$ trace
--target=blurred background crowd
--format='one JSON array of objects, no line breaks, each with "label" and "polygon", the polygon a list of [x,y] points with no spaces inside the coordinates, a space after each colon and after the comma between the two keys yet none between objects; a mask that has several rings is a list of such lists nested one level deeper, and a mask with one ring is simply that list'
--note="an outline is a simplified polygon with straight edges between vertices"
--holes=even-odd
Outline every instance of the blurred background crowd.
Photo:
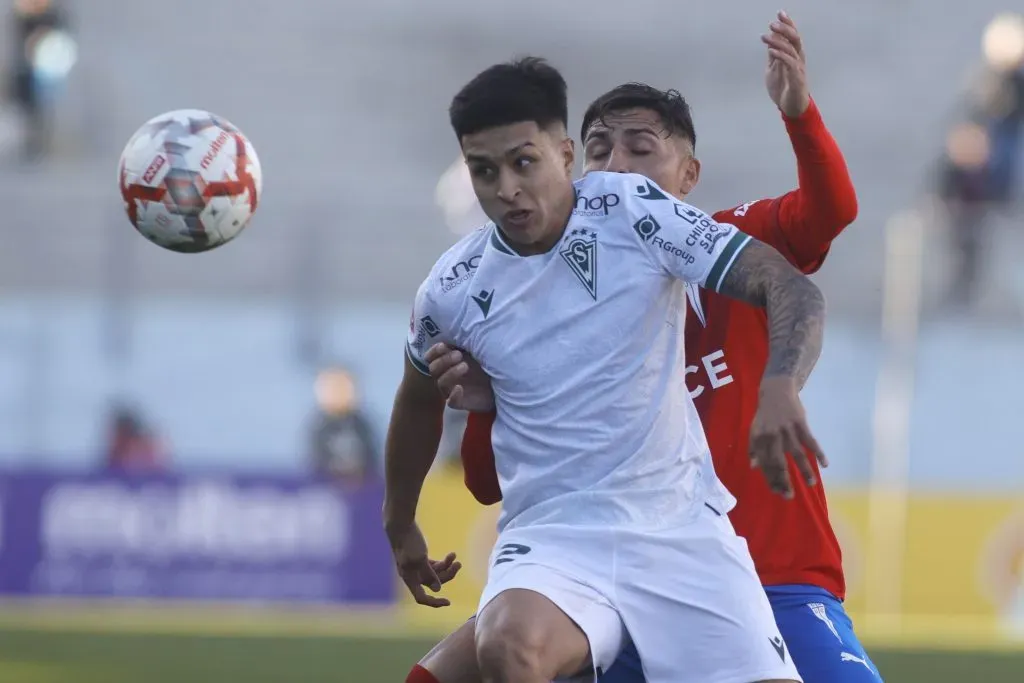
[{"label": "blurred background crowd", "polygon": [[[416,3],[388,0],[356,6],[319,0],[184,0],[171,4],[94,0],[16,0],[8,2],[0,58],[0,346],[0,596],[390,604],[395,600],[388,552],[377,532],[383,440],[413,293],[438,254],[482,220],[445,116],[449,98],[466,79],[485,66],[523,52],[545,55],[567,75],[574,122],[590,99],[620,82],[639,80],[681,90],[693,107],[704,171],[693,201],[709,211],[788,191],[797,181],[789,141],[763,86],[764,58],[758,35],[777,7],[758,0],[718,3],[620,2]],[[968,640],[976,647],[1024,641],[1024,456],[1017,431],[1024,371],[1024,18],[994,0],[828,3],[794,0],[786,7],[805,37],[812,93],[846,157],[858,190],[861,212],[816,278],[830,300],[825,354],[805,393],[811,420],[833,464],[825,477],[851,577],[850,607],[879,643],[903,637],[924,648]],[[136,235],[125,218],[114,180],[121,146],[142,122],[164,110],[206,108],[230,119],[252,139],[264,166],[264,195],[254,222],[236,242],[208,254],[187,256],[161,250]],[[464,415],[452,412],[426,498],[436,504],[426,526],[471,558],[486,550],[491,513],[478,510],[460,489],[457,452]],[[437,628],[458,618],[401,614],[401,628]],[[470,572],[458,611],[463,617],[480,582]],[[338,533],[303,533],[302,524]]]}]

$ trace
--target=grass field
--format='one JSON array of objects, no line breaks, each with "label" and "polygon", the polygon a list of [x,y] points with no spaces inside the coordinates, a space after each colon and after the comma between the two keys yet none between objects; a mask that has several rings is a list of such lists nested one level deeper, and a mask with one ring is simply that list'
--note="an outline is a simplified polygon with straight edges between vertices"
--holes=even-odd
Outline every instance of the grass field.
[{"label": "grass field", "polygon": [[[359,611],[322,609],[273,610],[241,607],[151,604],[123,605],[0,602],[0,683],[402,683],[410,667],[437,641],[438,623],[414,625],[401,610]],[[869,651],[888,683],[1024,683],[1024,647],[997,643],[982,636],[979,629],[967,628],[960,633],[980,636],[918,640],[887,638],[870,641]],[[927,647],[927,643],[943,642],[944,648]]]},{"label": "grass field", "polygon": [[[402,683],[411,665],[433,644],[433,640],[383,637],[369,638],[321,636],[280,637],[262,636],[201,636],[173,634],[85,633],[0,629],[0,683],[277,683]],[[871,654],[889,683],[961,683],[968,680],[989,683],[1021,683],[1024,679],[1024,653],[968,653],[883,650],[875,648]]]}]

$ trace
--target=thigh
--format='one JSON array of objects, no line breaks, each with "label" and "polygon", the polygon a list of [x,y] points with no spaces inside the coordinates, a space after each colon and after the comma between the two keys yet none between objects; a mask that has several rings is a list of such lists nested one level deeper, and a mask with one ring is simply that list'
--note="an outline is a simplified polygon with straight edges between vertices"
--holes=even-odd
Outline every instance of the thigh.
[{"label": "thigh", "polygon": [[[510,588],[502,591],[487,604],[477,618],[476,637],[478,657],[485,658],[487,649],[495,647],[506,654],[525,655],[536,658],[541,672],[554,679],[582,676],[593,680],[615,657],[610,641],[621,640],[622,627],[616,612],[608,605],[596,601],[597,595],[584,598],[585,594],[547,577],[544,582],[528,581],[532,588]],[[515,574],[524,574],[522,568]]]},{"label": "thigh", "polygon": [[480,683],[481,679],[476,655],[474,635],[475,617],[467,621],[457,630],[445,638],[420,660],[419,665],[426,669],[441,683]]},{"label": "thigh", "polygon": [[815,595],[805,600],[794,600],[792,596],[772,597],[772,604],[777,624],[788,645],[797,668],[806,683],[881,683],[881,676],[854,633],[852,624],[841,603],[836,598],[827,598]]},{"label": "thigh", "polygon": [[529,528],[501,534],[491,557],[491,567],[477,612],[476,633],[478,652],[482,640],[504,642],[511,633],[518,639],[528,639],[526,646],[540,651],[547,668],[561,676],[572,676],[588,668],[597,676],[609,668],[622,647],[625,631],[618,613],[604,592],[595,588],[593,568],[606,567],[610,573],[611,558],[593,557],[583,534],[574,536],[571,531]]},{"label": "thigh", "polygon": [[625,626],[640,655],[646,680],[650,683],[748,683],[772,680],[800,680],[785,643],[775,623],[771,608],[753,566],[744,540],[736,536],[727,519],[707,510],[688,526],[622,545],[616,599]]}]

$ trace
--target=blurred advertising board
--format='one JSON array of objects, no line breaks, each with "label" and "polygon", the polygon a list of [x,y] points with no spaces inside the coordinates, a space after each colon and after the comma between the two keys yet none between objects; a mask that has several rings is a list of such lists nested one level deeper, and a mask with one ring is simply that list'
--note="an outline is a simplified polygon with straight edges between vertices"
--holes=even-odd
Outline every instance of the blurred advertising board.
[{"label": "blurred advertising board", "polygon": [[382,487],[374,482],[355,490],[309,478],[270,476],[121,476],[109,474],[67,474],[27,471],[0,471],[0,595],[24,597],[92,597],[267,602],[389,603],[396,594],[390,549],[381,530]]}]

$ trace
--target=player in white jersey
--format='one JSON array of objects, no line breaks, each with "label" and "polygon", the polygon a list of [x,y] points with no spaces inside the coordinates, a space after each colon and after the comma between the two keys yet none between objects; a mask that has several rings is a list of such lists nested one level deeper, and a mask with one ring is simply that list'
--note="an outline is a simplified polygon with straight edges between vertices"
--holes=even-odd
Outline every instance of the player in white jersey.
[{"label": "player in white jersey", "polygon": [[[682,282],[691,282],[767,307],[774,353],[792,385],[803,384],[819,353],[824,304],[819,291],[772,249],[672,198],[644,176],[595,172],[572,184],[573,146],[566,133],[567,108],[564,79],[541,60],[527,59],[486,69],[454,98],[450,113],[482,207],[494,221],[467,237],[442,256],[418,292],[408,339],[406,372],[396,398],[387,445],[385,524],[403,580],[421,604],[446,605],[422,587],[441,588],[415,520],[416,503],[439,440],[443,401],[430,378],[423,353],[436,341],[463,348],[479,361],[492,380],[498,414],[492,439],[505,506],[476,625],[477,658],[483,680],[537,683],[582,673],[593,677],[611,664],[627,636],[637,645],[648,682],[753,683],[763,681],[798,681],[745,547],[724,515],[733,501],[715,477],[700,424],[688,393],[676,379],[685,367],[681,334],[687,302]],[[804,420],[796,389],[774,393],[772,409],[759,415],[779,437],[754,446],[752,457],[772,477],[787,471],[784,449],[803,454],[793,428]],[[462,262],[477,264],[472,279],[453,278]]]}]

